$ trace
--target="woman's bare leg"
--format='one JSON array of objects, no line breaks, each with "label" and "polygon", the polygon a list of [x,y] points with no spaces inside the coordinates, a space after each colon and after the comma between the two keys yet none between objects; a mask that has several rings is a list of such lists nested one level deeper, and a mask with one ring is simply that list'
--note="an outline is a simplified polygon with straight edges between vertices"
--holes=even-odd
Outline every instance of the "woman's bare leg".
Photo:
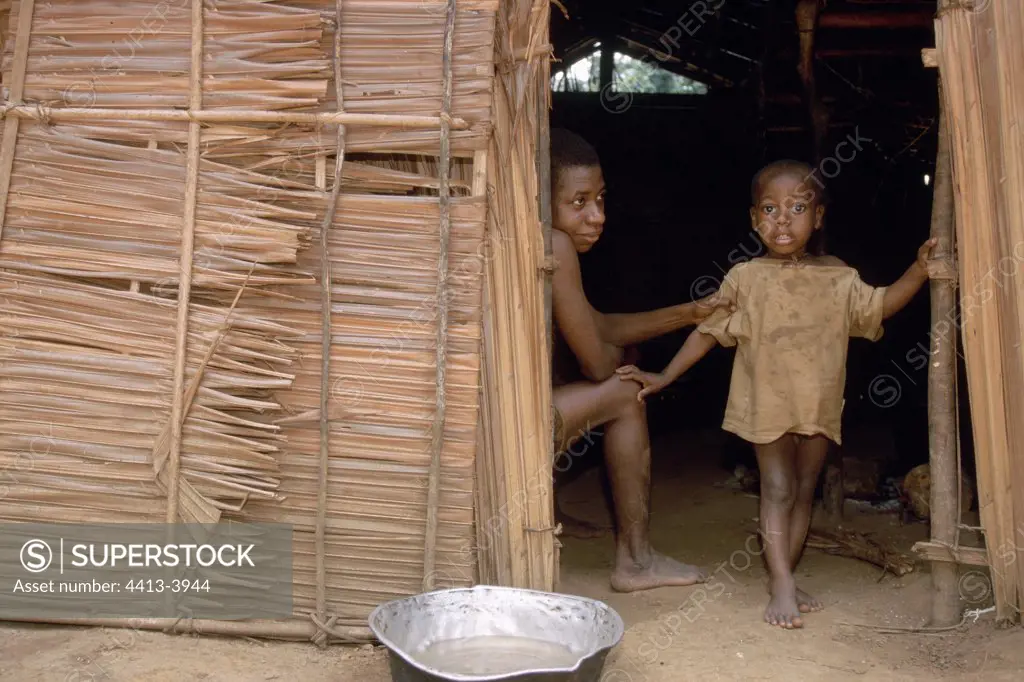
[{"label": "woman's bare leg", "polygon": [[564,484],[559,475],[567,473],[571,467],[575,466],[578,458],[584,457],[594,441],[589,434],[585,434],[580,439],[570,443],[564,451],[555,455],[553,466],[554,470],[553,490],[555,499],[555,523],[562,525],[562,535],[582,539],[591,539],[605,536],[612,529],[611,525],[596,523],[574,517],[568,514],[561,509],[559,494]]},{"label": "woman's bare leg", "polygon": [[765,622],[787,628],[802,627],[802,621],[796,599],[796,588],[791,565],[791,544],[790,537],[791,519],[796,497],[797,486],[795,440],[792,435],[787,434],[769,444],[755,446],[761,480],[760,525],[769,575],[771,599],[764,613]]},{"label": "woman's bare leg", "polygon": [[637,401],[638,384],[615,377],[598,384],[582,382],[559,387],[552,396],[564,419],[566,432],[570,437],[597,426],[605,425],[604,451],[614,504],[617,533],[616,542],[616,565],[611,580],[613,588],[620,591],[633,591],[665,586],[690,585],[705,580],[706,576],[699,568],[681,563],[654,552],[650,545],[649,529],[650,450],[645,405]]}]

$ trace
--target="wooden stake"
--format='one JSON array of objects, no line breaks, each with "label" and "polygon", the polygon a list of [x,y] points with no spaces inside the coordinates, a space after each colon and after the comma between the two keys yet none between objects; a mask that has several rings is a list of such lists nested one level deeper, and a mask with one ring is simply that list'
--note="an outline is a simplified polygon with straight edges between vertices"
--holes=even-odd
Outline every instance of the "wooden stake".
[{"label": "wooden stake", "polygon": [[[917,542],[912,546],[912,551],[924,560],[931,562],[943,562],[955,566],[956,564],[972,566],[990,566],[986,548],[966,547],[962,546],[958,547],[937,544],[933,542]],[[937,564],[933,563],[932,570],[936,569]]]},{"label": "wooden stake", "polygon": [[[29,48],[31,41],[32,23],[35,0],[23,0],[19,9],[19,19],[14,50],[14,59],[11,70],[10,101],[14,104],[20,104],[23,96]],[[3,140],[0,146],[0,240],[2,238],[14,159],[19,129],[19,121],[16,117],[5,120]]]},{"label": "wooden stake", "polygon": [[825,474],[823,484],[823,507],[831,526],[837,526],[842,522],[845,498],[843,476],[843,454],[841,448],[833,446],[829,448],[826,458]]},{"label": "wooden stake", "polygon": [[[187,355],[189,306],[192,280],[192,269],[199,175],[200,135],[200,123],[193,120],[189,125],[186,178],[186,190],[181,241],[177,316],[171,422],[171,446],[168,461],[168,501],[166,519],[169,524],[177,523],[178,517],[181,443],[184,418],[184,378]],[[192,0],[192,31],[190,85],[190,108],[196,110],[202,108],[203,38],[203,0]]]},{"label": "wooden stake", "polygon": [[[205,110],[59,107],[39,105],[19,105],[12,100],[0,107],[0,116],[18,119],[22,118],[40,121],[146,121],[224,123],[289,123],[313,126],[322,125],[368,126],[413,129],[438,129],[441,125],[441,118],[432,116],[350,113],[342,112],[309,112],[237,110],[226,109]],[[451,130],[466,130],[471,126],[463,119],[453,117],[448,125]]]},{"label": "wooden stake", "polygon": [[[955,332],[949,331],[949,320],[955,319],[955,282],[941,279],[930,282],[932,331],[932,344],[928,375],[929,444],[931,485],[930,496],[931,542],[953,547],[957,539],[959,485],[958,479],[956,406],[955,384],[956,360],[954,349]],[[934,253],[936,259],[953,258],[954,205],[948,122],[940,96],[940,118],[930,235],[938,240]],[[957,565],[945,562],[932,563],[932,597],[931,626],[952,626],[960,620]]]},{"label": "wooden stake", "polygon": [[[345,152],[345,126],[339,124],[337,134],[336,162],[333,183],[328,206],[321,228],[321,332],[320,432],[319,475],[317,494],[317,511],[315,532],[317,581],[316,586],[317,614],[320,621],[325,622],[327,617],[326,552],[325,543],[327,504],[327,488],[329,476],[330,416],[330,365],[332,340],[331,277],[331,263],[329,247],[329,233],[335,217],[340,193]],[[343,107],[343,85],[341,65],[341,36],[342,0],[336,0],[336,24],[334,28],[334,42],[333,59],[337,106],[339,113]]]},{"label": "wooden stake", "polygon": [[439,170],[439,205],[440,213],[438,274],[436,295],[437,317],[436,358],[436,408],[432,427],[431,460],[428,475],[427,510],[424,555],[424,568],[423,589],[428,592],[434,588],[438,520],[440,471],[445,429],[448,320],[448,257],[450,222],[450,129],[449,125],[452,101],[452,66],[451,62],[456,6],[455,0],[448,0],[447,6],[442,59],[443,81]]},{"label": "wooden stake", "polygon": [[[310,641],[321,632],[314,623],[300,620],[290,621],[225,621],[202,619],[152,618],[78,618],[72,619],[47,617],[43,618],[19,618],[14,622],[42,623],[56,625],[119,628],[150,631],[156,630],[168,633],[265,638],[270,639]],[[340,641],[350,642],[355,641],[373,642],[375,638],[370,628],[335,626],[330,629],[343,635]]]},{"label": "wooden stake", "polygon": [[[550,84],[550,78],[539,78],[537,82],[537,143],[536,153],[538,196],[538,212],[541,222],[545,264],[550,264],[553,258],[552,243],[552,212],[551,205],[552,181],[550,161],[550,147],[549,98],[547,94]],[[552,268],[544,268],[544,313],[546,329],[545,353],[542,361],[551,366],[553,345]],[[560,542],[556,536],[553,542],[553,558],[550,570],[553,577],[552,588],[557,591],[560,577]],[[547,461],[554,462],[554,445],[552,439],[545,439],[544,445]],[[552,387],[549,381],[543,388],[548,392],[548,403],[552,400]],[[552,515],[554,515],[555,496],[551,494]]]}]

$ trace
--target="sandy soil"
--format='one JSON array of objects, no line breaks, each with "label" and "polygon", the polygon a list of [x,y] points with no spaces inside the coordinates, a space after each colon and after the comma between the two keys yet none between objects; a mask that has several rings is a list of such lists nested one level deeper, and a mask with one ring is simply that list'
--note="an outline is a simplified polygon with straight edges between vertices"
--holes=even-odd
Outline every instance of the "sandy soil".
[{"label": "sandy soil", "polygon": [[[693,463],[687,444],[662,443],[657,449],[652,521],[655,546],[681,559],[705,566],[715,577],[704,587],[672,588],[629,595],[613,594],[608,586],[612,539],[564,540],[561,590],[604,600],[620,612],[628,627],[623,642],[610,656],[601,682],[677,682],[681,680],[1020,680],[1024,672],[1024,629],[997,630],[990,614],[954,633],[886,635],[850,624],[922,626],[928,616],[930,583],[926,568],[901,578],[883,577],[874,565],[808,550],[798,572],[803,586],[826,603],[826,611],[809,615],[803,631],[781,631],[760,621],[765,602],[763,569],[747,534],[757,514],[757,498],[713,485],[728,477],[721,469]],[[316,682],[388,682],[386,658],[383,649],[334,647],[323,652],[311,645],[89,629],[10,625],[0,627],[0,680],[23,682],[114,682],[199,680],[221,682],[270,680]],[[899,525],[896,516],[850,512],[844,525],[892,540],[907,548],[927,533],[925,524]],[[595,520],[607,519],[598,470],[592,468],[566,489],[566,511]],[[962,582],[966,606],[983,607],[991,603],[983,577],[969,574]]]}]

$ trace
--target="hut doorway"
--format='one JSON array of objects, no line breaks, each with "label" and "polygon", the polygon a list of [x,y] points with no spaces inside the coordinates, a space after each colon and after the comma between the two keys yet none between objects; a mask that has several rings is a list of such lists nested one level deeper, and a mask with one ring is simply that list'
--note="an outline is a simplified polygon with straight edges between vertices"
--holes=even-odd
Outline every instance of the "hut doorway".
[{"label": "hut doorway", "polygon": [[[858,270],[865,282],[880,286],[898,280],[930,233],[940,118],[936,71],[922,65],[921,50],[934,45],[934,2],[882,5],[870,11],[856,3],[831,3],[808,19],[808,3],[746,2],[683,4],[568,3],[552,16],[553,67],[551,124],[580,134],[597,148],[608,188],[605,231],[599,244],[581,258],[584,286],[592,305],[606,313],[640,312],[696,299],[714,292],[731,266],[761,254],[763,246],[749,227],[750,180],[763,164],[783,157],[807,160],[828,192],[827,249]],[[928,539],[927,506],[912,485],[929,461],[928,372],[932,315],[927,287],[898,316],[887,321],[880,342],[851,341],[843,419],[844,445],[833,454],[828,470],[844,474],[839,482],[822,477],[818,535],[810,546],[865,557],[869,550],[836,542],[835,531],[855,530],[909,556],[913,543]],[[751,448],[719,430],[729,388],[733,351],[718,347],[678,382],[647,402],[653,453],[652,534],[683,560],[713,565],[744,547],[743,532],[722,544],[723,528],[756,528],[757,469]],[[558,499],[565,512],[600,525],[611,522],[603,484],[600,429],[583,457],[575,458]],[[604,577],[610,544],[569,538],[563,551],[562,583],[588,589]],[[958,356],[959,422],[964,489],[962,525],[979,527],[964,359]],[[691,331],[689,327],[632,348],[640,367],[657,372],[666,365]],[[835,565],[834,584],[848,578],[847,570],[872,570],[868,564],[818,557],[811,566]],[[927,568],[917,568],[921,590],[928,584]],[[980,533],[966,532],[961,541],[981,542]],[[992,593],[966,596],[980,604]]]}]

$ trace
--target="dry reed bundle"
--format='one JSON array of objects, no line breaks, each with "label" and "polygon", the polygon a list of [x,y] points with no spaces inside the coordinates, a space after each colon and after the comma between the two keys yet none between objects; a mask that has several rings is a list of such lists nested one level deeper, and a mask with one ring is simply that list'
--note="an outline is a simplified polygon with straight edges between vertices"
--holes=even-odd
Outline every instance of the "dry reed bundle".
[{"label": "dry reed bundle", "polygon": [[[51,105],[57,126],[7,116],[0,167],[14,169],[0,241],[0,267],[8,269],[0,314],[18,336],[0,339],[0,361],[15,371],[0,381],[3,425],[22,423],[0,447],[0,466],[21,461],[38,425],[59,424],[54,444],[14,495],[0,502],[0,519],[159,520],[176,485],[185,519],[214,520],[218,515],[295,524],[295,613],[359,627],[377,603],[431,586],[470,585],[476,578],[476,516],[484,273],[500,286],[497,334],[544,340],[536,220],[535,128],[526,124],[546,102],[547,67],[533,52],[547,24],[547,7],[540,0],[506,9],[514,38],[500,49],[504,140],[487,155],[492,118],[496,0],[347,0],[337,21],[334,0],[171,2],[153,25],[153,1],[71,0],[36,5],[31,25],[16,10],[35,4],[21,0],[11,18],[20,39],[5,46],[3,81],[11,102]],[[492,476],[483,482],[510,501],[525,490],[525,479],[549,470],[546,433],[516,437],[514,420],[548,425],[546,355],[520,359],[503,341],[499,371],[516,372],[515,380],[493,388],[511,482]],[[494,554],[514,552],[516,569],[537,587],[552,583],[551,533],[487,548]],[[486,232],[488,173],[514,198],[495,225],[517,244],[496,248]],[[320,221],[329,215],[328,158],[361,153],[341,166],[341,198],[327,238],[326,269],[321,273]],[[343,100],[345,114],[392,117],[387,125],[349,127],[339,137],[312,124],[325,116],[275,112],[339,111]],[[540,493],[514,519],[514,538],[551,522],[550,494]],[[322,365],[328,367],[328,459],[321,458]],[[307,637],[308,621],[301,628],[252,624],[251,632]],[[334,26],[340,26],[339,78],[329,74]],[[135,116],[100,119],[79,112],[133,107]],[[441,398],[445,404],[437,454],[431,438]],[[170,412],[183,414],[180,454]],[[450,172],[432,157],[446,158],[444,139],[456,160]],[[321,283],[328,283],[329,315],[320,310]],[[426,126],[441,111],[438,128],[400,129],[398,123]],[[324,359],[320,328],[328,320],[329,355]],[[125,292],[82,282],[81,277],[125,287]],[[130,54],[101,49],[132,40]],[[450,98],[442,85],[444,64],[450,64]],[[60,310],[47,321],[39,320],[46,303]],[[444,47],[445,26],[455,27],[450,50]],[[177,120],[158,107],[178,107]],[[438,199],[447,184],[456,197]],[[181,295],[178,303],[151,295]]]},{"label": "dry reed bundle", "polygon": [[1019,342],[1024,312],[1024,287],[1019,276],[1024,258],[1024,206],[1018,189],[1024,181],[1024,150],[1020,144],[1019,121],[1024,112],[1024,51],[1018,39],[1024,23],[1017,3],[996,0],[986,12],[975,12],[962,7],[944,9],[936,23],[936,43],[944,90],[944,104],[950,116],[956,197],[956,220],[961,288],[962,323],[977,464],[980,514],[991,564],[998,620],[1015,621],[1024,605],[1024,567],[1017,530],[1024,521],[1024,394],[1024,351]]},{"label": "dry reed bundle", "polygon": [[[436,115],[442,109],[442,50],[438,38],[444,34],[446,7],[445,1],[409,0],[386,2],[370,0],[346,0],[341,9],[341,62],[343,66],[343,96],[346,112]],[[456,7],[451,63],[453,81],[452,110],[469,122],[481,122],[489,120],[493,69],[494,14],[498,4],[496,0],[459,3]],[[296,0],[290,4],[333,11],[334,0]],[[329,88],[323,108],[332,112],[336,107],[333,88]],[[324,35],[324,51],[329,53],[330,35]],[[436,155],[436,145],[428,150]]]},{"label": "dry reed bundle", "polygon": [[[326,540],[329,611],[343,624],[360,625],[379,601],[418,592],[421,586],[431,424],[435,407],[435,343],[438,307],[435,292],[438,251],[438,203],[436,198],[343,194],[330,235],[332,296],[331,415]],[[449,297],[447,409],[440,481],[437,576],[439,586],[472,584],[475,559],[473,531],[473,471],[478,413],[481,292],[485,205],[479,198],[453,199],[449,262]],[[281,462],[281,502],[254,502],[247,507],[248,519],[283,519],[296,525],[294,577],[296,608],[300,612],[312,611],[315,585],[313,543],[318,487],[320,358],[319,317],[314,286],[288,288],[295,300],[261,300],[260,312],[304,333],[293,345],[299,350],[293,387],[276,395],[289,414],[280,421],[290,454]],[[302,254],[299,267],[310,267],[320,258],[317,246]],[[387,179],[389,170],[365,167]]]},{"label": "dry reed bundle", "polygon": [[[25,95],[26,101],[51,102],[58,106],[138,108],[188,107],[190,82],[191,9],[189,0],[90,0],[53,0],[36,4],[32,45],[28,56]],[[222,108],[271,110],[318,106],[326,94],[328,63],[319,45],[324,30],[318,13],[277,2],[254,2],[243,0],[206,0],[204,50],[203,104],[206,109]],[[4,49],[3,70],[6,78],[13,60],[13,43]],[[21,2],[12,3],[11,24],[17,23]]]},{"label": "dry reed bundle", "polygon": [[[346,0],[341,9],[341,62],[343,66],[343,99],[348,113],[407,114],[436,114],[442,109],[442,48],[439,39],[443,35],[446,10],[446,0]],[[498,0],[466,0],[457,3],[452,51],[452,112],[471,125],[470,130],[454,130],[450,135],[452,156],[468,158],[475,152],[486,148],[490,131],[492,86],[495,68],[494,35]],[[436,156],[440,145],[440,129],[406,130],[368,126],[347,130],[346,147],[348,152],[413,153]],[[290,0],[290,5],[318,10],[333,17],[334,0]],[[321,108],[332,112],[336,107],[333,84]],[[324,50],[329,53],[330,36],[324,36]],[[330,150],[331,140],[323,139],[324,150]]]},{"label": "dry reed bundle", "polygon": [[[46,128],[32,123],[22,125],[0,249],[1,267],[74,276],[146,282],[157,285],[177,282],[186,167],[182,155],[174,150],[135,147],[73,135],[60,126]],[[249,282],[254,286],[303,280],[300,274],[280,270],[279,264],[295,263],[297,251],[309,241],[309,230],[302,222],[316,218],[315,188],[208,161],[200,163],[200,191],[197,214],[193,279],[197,287],[238,286],[257,262]],[[276,205],[287,198],[294,206],[305,200],[305,210]]]},{"label": "dry reed bundle", "polygon": [[541,182],[535,165],[540,137],[539,113],[548,111],[548,60],[532,48],[546,43],[549,7],[547,1],[508,2],[498,20],[497,61],[504,63],[520,52],[533,55],[528,61],[516,62],[515,68],[498,76],[494,104],[495,129],[488,157],[488,177],[495,187],[491,215],[486,294],[484,362],[484,432],[480,435],[483,448],[478,457],[478,476],[481,482],[477,516],[482,575],[505,584],[537,589],[553,590],[557,571],[553,518],[550,389],[551,383],[544,300],[545,249],[539,198]]},{"label": "dry reed bundle", "polygon": [[[149,295],[107,289],[56,278],[0,272],[0,364],[0,470],[16,472],[0,505],[0,517],[11,520],[134,521],[162,519],[166,501],[157,446],[169,415],[175,303]],[[185,427],[182,449],[183,508],[188,519],[207,522],[251,499],[278,499],[280,430],[264,416],[281,408],[271,395],[292,383],[288,368],[294,353],[282,341],[294,335],[287,327],[234,310],[226,325],[226,310],[194,305],[190,311],[190,351],[185,380],[197,387]],[[209,362],[202,360],[215,342]]]}]

